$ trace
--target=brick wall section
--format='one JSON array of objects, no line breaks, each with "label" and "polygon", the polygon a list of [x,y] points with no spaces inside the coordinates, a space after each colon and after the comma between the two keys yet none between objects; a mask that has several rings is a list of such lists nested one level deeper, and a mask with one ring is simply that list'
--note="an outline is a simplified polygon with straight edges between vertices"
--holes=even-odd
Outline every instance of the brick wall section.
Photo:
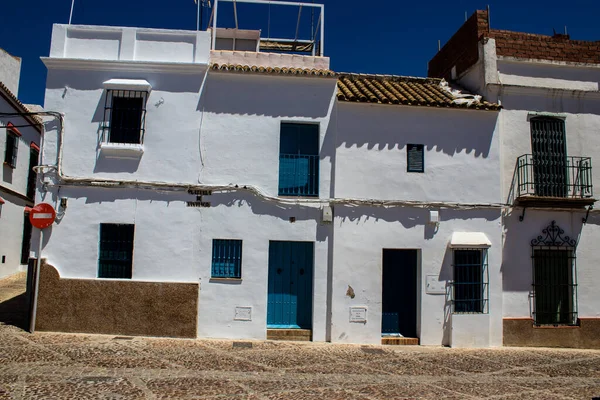
[{"label": "brick wall section", "polygon": [[495,39],[496,43],[497,55],[504,56],[522,58],[581,63],[591,63],[600,64],[600,41],[588,41],[570,40],[569,36],[560,34],[553,36],[531,34],[499,30],[491,30],[487,36]]},{"label": "brick wall section", "polygon": [[474,13],[429,62],[428,76],[441,78],[450,79],[452,68],[456,65],[456,72],[458,77],[478,61],[478,43],[485,38],[495,38],[497,55],[526,59],[534,59],[565,62],[586,63],[600,64],[600,41],[587,41],[571,40],[569,35],[557,34],[553,36],[515,32],[503,30],[489,29],[488,14],[486,10],[479,10]]},{"label": "brick wall section", "polygon": [[464,72],[470,67],[478,61],[478,43],[481,38],[488,30],[488,15],[487,11],[478,10],[472,15],[433,58],[428,65],[428,76],[448,79],[451,79],[451,71],[453,66],[456,66],[457,76]]}]

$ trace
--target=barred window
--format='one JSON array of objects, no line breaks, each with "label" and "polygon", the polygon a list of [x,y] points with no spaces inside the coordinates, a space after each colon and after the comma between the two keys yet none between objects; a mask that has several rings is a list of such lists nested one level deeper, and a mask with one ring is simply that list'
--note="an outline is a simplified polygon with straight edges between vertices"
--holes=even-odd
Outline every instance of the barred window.
[{"label": "barred window", "polygon": [[213,239],[212,260],[212,269],[211,278],[232,278],[241,279],[242,241],[242,240]]},{"label": "barred window", "polygon": [[144,139],[145,127],[146,104],[148,92],[144,91],[124,90],[107,90],[104,115],[103,138],[103,142],[114,143],[142,144]]},{"label": "barred window", "polygon": [[5,158],[4,162],[13,169],[16,168],[17,163],[18,147],[19,140],[18,135],[14,133],[9,129],[7,129],[6,138]]},{"label": "barred window", "polygon": [[488,299],[489,293],[488,282],[489,278],[487,262],[487,249],[457,249],[453,251],[454,261],[453,302],[454,313],[488,313]]},{"label": "barred window", "polygon": [[100,225],[99,260],[98,278],[113,278],[132,279],[132,269],[134,238],[134,224],[112,224],[104,223]]}]

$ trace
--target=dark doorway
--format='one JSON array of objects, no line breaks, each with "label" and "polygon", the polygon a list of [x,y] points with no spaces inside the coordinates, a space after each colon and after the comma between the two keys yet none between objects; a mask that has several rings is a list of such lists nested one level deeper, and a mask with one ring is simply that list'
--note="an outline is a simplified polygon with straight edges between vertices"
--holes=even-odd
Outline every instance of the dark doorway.
[{"label": "dark doorway", "polygon": [[399,334],[405,337],[417,338],[417,264],[418,258],[417,250],[407,250],[383,249],[382,293],[382,335],[395,335]]}]

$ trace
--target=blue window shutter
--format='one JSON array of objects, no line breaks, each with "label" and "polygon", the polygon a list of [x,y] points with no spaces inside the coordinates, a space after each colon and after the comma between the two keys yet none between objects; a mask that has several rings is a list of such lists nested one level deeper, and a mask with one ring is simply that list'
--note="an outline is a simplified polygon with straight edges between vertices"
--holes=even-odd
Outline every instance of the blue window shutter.
[{"label": "blue window shutter", "polygon": [[234,278],[241,279],[242,244],[242,240],[213,239],[212,260],[212,265],[211,278]]},{"label": "blue window shutter", "polygon": [[310,124],[281,123],[280,144],[279,185],[279,195],[290,196],[318,196],[319,166],[319,125]]}]

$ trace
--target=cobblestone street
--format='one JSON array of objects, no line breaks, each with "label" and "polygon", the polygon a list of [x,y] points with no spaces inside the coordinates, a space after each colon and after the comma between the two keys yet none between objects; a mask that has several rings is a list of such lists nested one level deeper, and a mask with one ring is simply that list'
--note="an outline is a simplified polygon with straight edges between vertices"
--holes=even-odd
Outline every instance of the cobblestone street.
[{"label": "cobblestone street", "polygon": [[[288,342],[160,339],[68,334],[36,333],[32,335],[12,325],[0,324],[0,399],[321,399],[403,399],[408,398],[439,399],[501,398],[506,399],[590,399],[600,396],[600,351],[549,349],[515,349],[459,350],[444,348],[388,346],[357,346]],[[7,304],[18,289],[0,299],[0,303]]]}]

